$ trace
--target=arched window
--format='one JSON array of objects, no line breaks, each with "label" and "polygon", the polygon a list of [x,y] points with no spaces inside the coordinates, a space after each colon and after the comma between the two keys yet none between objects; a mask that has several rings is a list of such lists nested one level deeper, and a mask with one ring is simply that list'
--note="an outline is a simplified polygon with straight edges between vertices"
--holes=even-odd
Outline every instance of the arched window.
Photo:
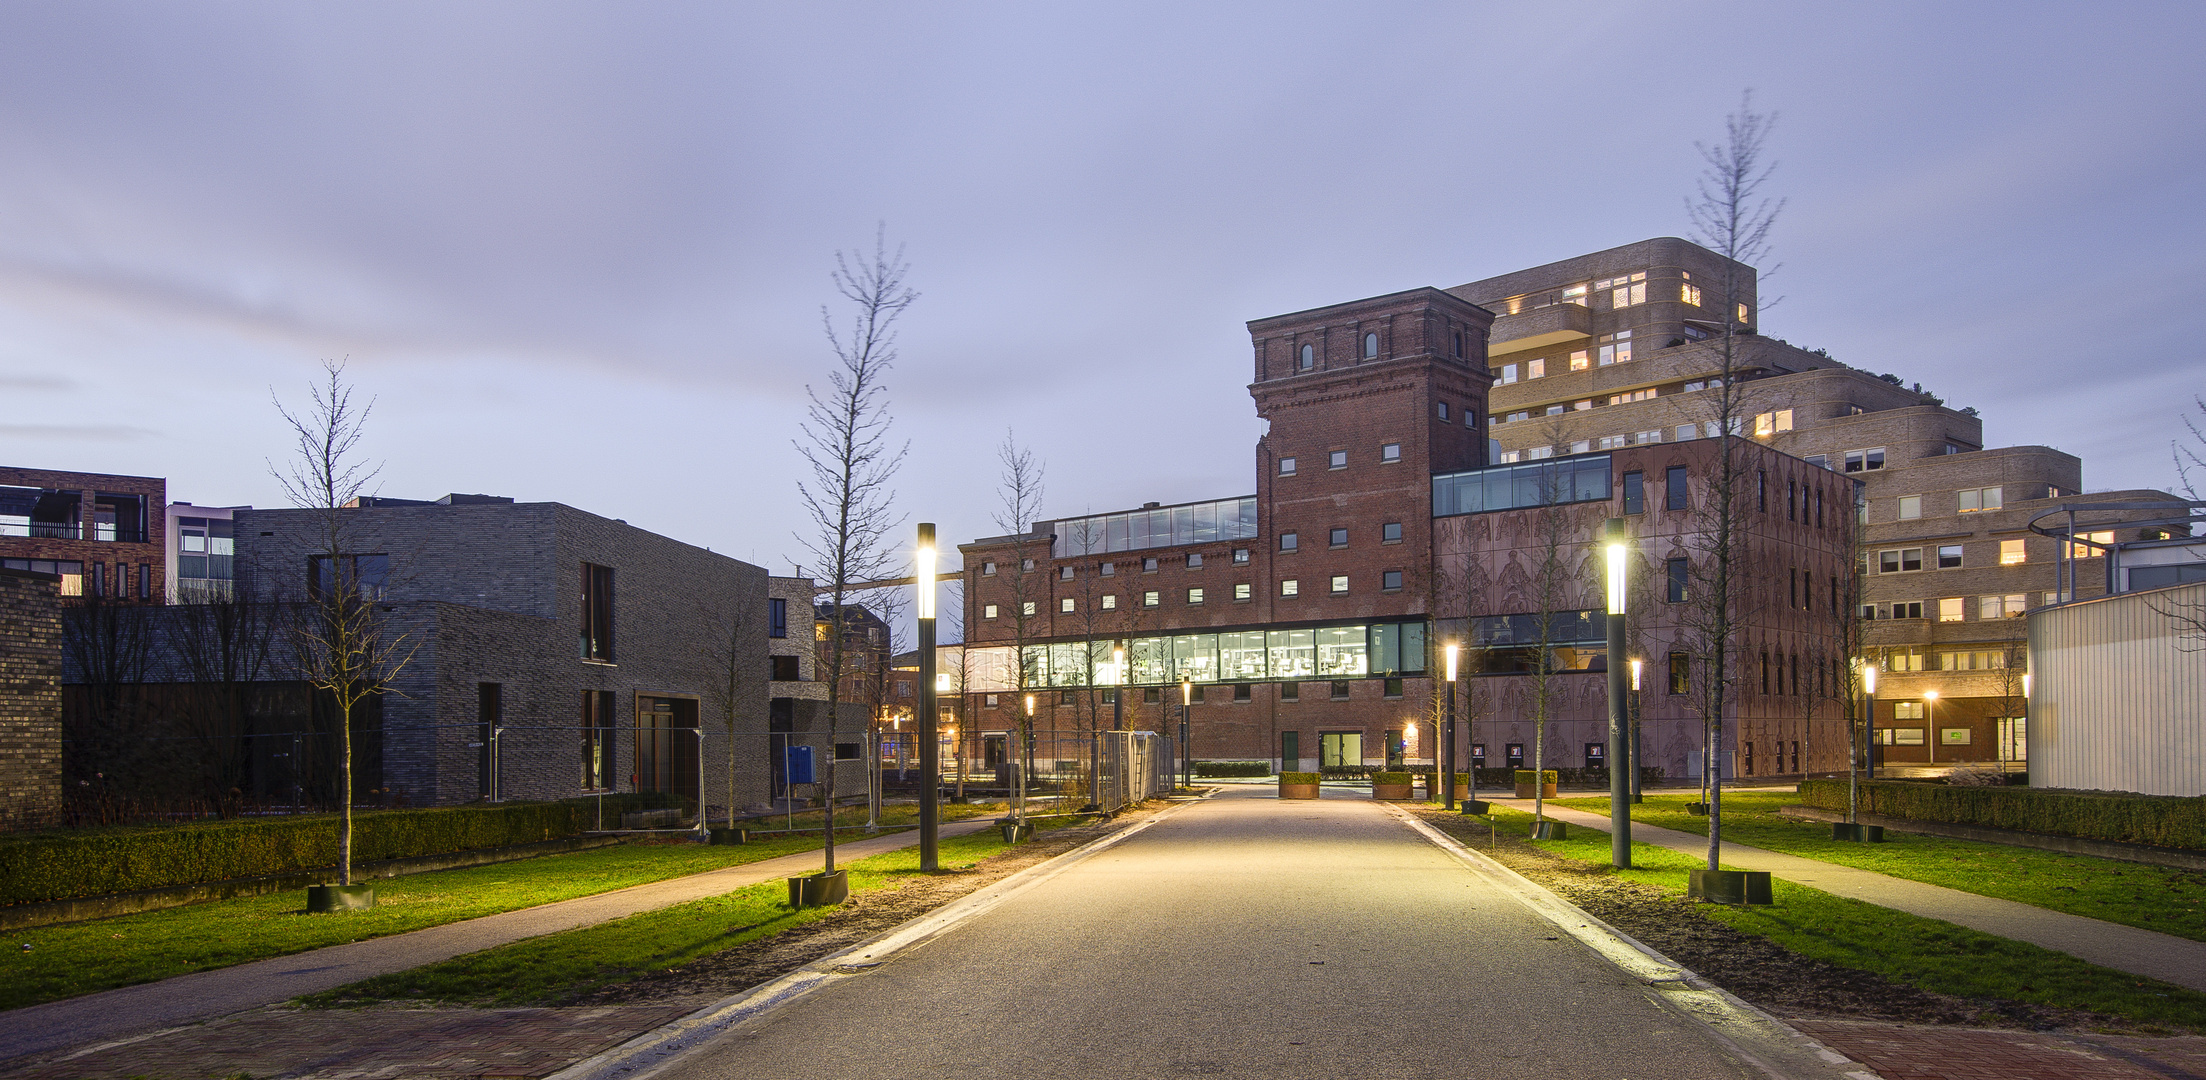
[{"label": "arched window", "polygon": [[1310,344],[1304,344],[1300,347],[1298,359],[1298,366],[1300,370],[1311,370],[1314,366],[1314,346]]},{"label": "arched window", "polygon": [[1453,334],[1454,355],[1459,358],[1464,355],[1463,342],[1463,335],[1459,330]]},{"label": "arched window", "polygon": [[1364,336],[1363,349],[1364,358],[1376,358],[1378,354],[1378,335],[1374,332],[1369,332]]}]

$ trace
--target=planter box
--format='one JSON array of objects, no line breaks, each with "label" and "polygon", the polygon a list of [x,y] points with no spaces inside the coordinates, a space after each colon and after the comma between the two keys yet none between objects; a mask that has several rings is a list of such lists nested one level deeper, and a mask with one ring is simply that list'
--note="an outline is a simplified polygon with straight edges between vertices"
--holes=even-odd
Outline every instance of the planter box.
[{"label": "planter box", "polygon": [[1453,790],[1453,797],[1459,803],[1470,798],[1470,787],[1467,781],[1455,783]]},{"label": "planter box", "polygon": [[747,830],[739,828],[714,827],[709,830],[709,843],[713,845],[742,845],[747,843]]},{"label": "planter box", "polygon": [[1413,793],[1414,785],[1410,784],[1376,784],[1372,786],[1373,799],[1389,801],[1410,801],[1414,799]]},{"label": "planter box", "polygon": [[1282,799],[1316,799],[1320,797],[1320,785],[1315,783],[1301,784],[1291,784],[1282,782],[1278,786],[1278,797]]},{"label": "planter box", "polygon": [[662,809],[631,812],[622,814],[621,827],[625,829],[653,829],[678,827],[682,819],[682,811],[677,808]]},{"label": "planter box", "polygon": [[830,873],[792,877],[788,879],[789,903],[792,908],[799,908],[837,905],[848,899],[847,870],[838,870]]},{"label": "planter box", "polygon": [[371,909],[376,905],[373,885],[361,883],[349,885],[318,885],[308,887],[307,910],[311,913],[325,913]]},{"label": "planter box", "polygon": [[1832,839],[1837,840],[1870,843],[1884,843],[1884,826],[1857,823],[1835,822],[1832,825]]},{"label": "planter box", "polygon": [[1490,804],[1483,800],[1464,799],[1459,802],[1461,813],[1468,815],[1484,815],[1490,812]]},{"label": "planter box", "polygon": [[1708,902],[1735,905],[1768,905],[1773,903],[1769,872],[1695,869],[1689,872],[1688,896],[1698,898]]},{"label": "planter box", "polygon": [[[1518,781],[1515,786],[1515,797],[1519,799],[1529,799],[1534,798],[1531,781]],[[1548,782],[1542,786],[1541,797],[1549,799],[1558,797],[1557,782]]]},{"label": "planter box", "polygon": [[1568,838],[1568,828],[1567,823],[1551,820],[1533,822],[1530,834],[1530,839],[1541,840],[1563,840]]}]

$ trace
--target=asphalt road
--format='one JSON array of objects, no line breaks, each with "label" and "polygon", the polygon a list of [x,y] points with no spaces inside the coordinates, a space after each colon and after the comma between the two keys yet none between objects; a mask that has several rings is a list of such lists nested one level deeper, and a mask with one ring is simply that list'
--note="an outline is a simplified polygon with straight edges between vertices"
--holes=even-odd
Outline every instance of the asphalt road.
[{"label": "asphalt road", "polygon": [[1725,1078],[1754,1076],[1691,1021],[1657,1003],[1645,987],[1507,896],[1364,797],[1281,802],[1264,789],[1243,789],[1191,807],[863,975],[837,981],[711,1041],[660,1075],[699,1079],[760,1077],[1131,1078],[1219,1075],[1311,1078]]}]

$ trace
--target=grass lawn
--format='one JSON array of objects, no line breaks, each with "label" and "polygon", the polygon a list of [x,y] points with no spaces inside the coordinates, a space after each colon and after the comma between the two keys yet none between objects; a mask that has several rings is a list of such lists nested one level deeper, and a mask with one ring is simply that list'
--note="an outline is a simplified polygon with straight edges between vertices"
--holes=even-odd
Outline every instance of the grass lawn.
[{"label": "grass lawn", "polygon": [[[785,882],[774,881],[589,927],[529,939],[423,967],[369,979],[301,999],[309,1007],[337,1007],[388,1000],[501,1007],[555,1002],[568,996],[667,969],[831,915],[837,908],[789,909]],[[918,850],[909,848],[844,864],[852,895],[893,887],[918,872]],[[938,854],[944,867],[963,868],[1005,849],[999,832],[990,831],[941,840]],[[1084,823],[1091,818],[1037,820],[1037,832]]]},{"label": "grass lawn", "polygon": [[[0,1009],[10,1009],[179,975],[460,921],[820,848],[817,832],[775,837],[742,846],[705,846],[686,840],[635,843],[491,865],[376,880],[377,906],[367,912],[307,916],[303,889],[12,932],[0,945]],[[999,805],[944,806],[945,817],[1000,813]],[[916,809],[897,807],[884,814],[884,823],[915,815]]]},{"label": "grass lawn", "polygon": [[[2059,911],[2206,942],[2206,873],[1997,844],[1888,831],[1886,844],[1862,844],[1830,839],[1828,823],[1795,821],[1778,815],[1777,808],[1798,803],[1796,794],[1780,792],[1727,792],[1723,797],[1725,840]],[[1633,820],[1705,837],[1707,819],[1685,813],[1685,804],[1698,798],[1694,793],[1650,795],[1634,809]],[[1557,799],[1559,806],[1607,814],[1607,798]]]},{"label": "grass lawn", "polygon": [[[2062,953],[1847,898],[1773,879],[1773,907],[1700,906],[1697,910],[1744,932],[1762,936],[1791,951],[1931,991],[1970,998],[1998,998],[2049,1006],[2082,1009],[2122,1017],[2145,1026],[2206,1033],[2206,995],[2088,963]],[[1684,894],[1689,870],[1705,866],[1705,860],[1636,841],[1633,846],[1634,867],[1618,876]],[[1574,860],[1601,866],[1610,860],[1608,834],[1574,826],[1568,841],[1533,841],[1534,846]],[[1522,838],[1532,817],[1528,813],[1495,808],[1500,829]],[[1606,799],[1576,801],[1606,806]]]}]

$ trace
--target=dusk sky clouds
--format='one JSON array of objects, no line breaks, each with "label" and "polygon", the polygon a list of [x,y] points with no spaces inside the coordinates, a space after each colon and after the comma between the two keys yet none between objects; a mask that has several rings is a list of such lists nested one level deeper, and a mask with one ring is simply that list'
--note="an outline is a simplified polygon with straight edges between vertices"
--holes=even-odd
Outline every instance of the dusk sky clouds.
[{"label": "dusk sky clouds", "polygon": [[1744,87],[1777,114],[1774,192],[1785,197],[1764,331],[1982,410],[1989,444],[2043,443],[2083,456],[2090,489],[2171,485],[2168,443],[2206,379],[2206,114],[2206,4],[1886,4],[832,5],[533,3],[0,3],[0,463],[169,477],[172,499],[280,505],[264,462],[286,447],[269,388],[296,401],[323,357],[342,357],[377,405],[368,440],[387,496],[480,492],[567,503],[788,572],[799,556],[795,437],[804,390],[831,362],[818,322],[835,250],[870,246],[877,221],[906,249],[916,289],[890,391],[898,431],[912,441],[898,508],[958,539],[992,533],[993,447],[1009,426],[1047,462],[1050,516],[1253,491],[1248,319],[1420,286],[1447,286],[1652,236],[1683,235],[1697,140],[1715,140]]}]

